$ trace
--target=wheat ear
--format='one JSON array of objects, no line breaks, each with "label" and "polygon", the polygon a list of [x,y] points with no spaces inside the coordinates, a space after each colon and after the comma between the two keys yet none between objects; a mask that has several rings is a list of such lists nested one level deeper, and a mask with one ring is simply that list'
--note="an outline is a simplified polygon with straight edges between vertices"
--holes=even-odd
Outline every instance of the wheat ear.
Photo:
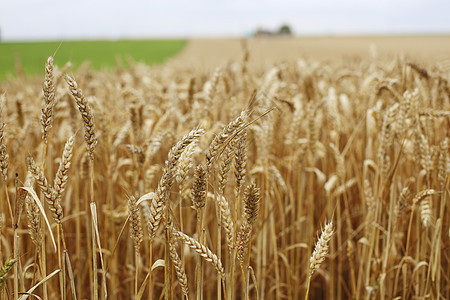
[{"label": "wheat ear", "polygon": [[446,138],[440,143],[440,149],[438,163],[438,178],[440,185],[443,188],[445,186],[447,179],[448,176],[447,169],[448,153],[449,149],[449,140],[450,139]]},{"label": "wheat ear", "polygon": [[185,269],[181,260],[176,250],[172,241],[169,244],[169,248],[170,258],[172,262],[175,269],[175,271],[183,293],[186,298],[186,300],[188,300],[189,289],[188,288],[188,283],[186,274]]},{"label": "wheat ear", "polygon": [[228,172],[230,171],[232,163],[234,150],[233,147],[233,143],[229,143],[224,150],[224,152],[220,166],[218,174],[218,193],[223,196],[228,177]]},{"label": "wheat ear", "polygon": [[329,243],[334,232],[333,229],[333,224],[332,219],[325,227],[322,231],[321,235],[319,239],[315,244],[315,248],[311,257],[310,258],[310,263],[308,275],[307,288],[305,299],[306,300],[308,299],[309,293],[310,284],[312,276],[317,269],[318,269],[328,253]]},{"label": "wheat ear", "polygon": [[54,112],[55,100],[55,83],[53,71],[53,64],[54,60],[52,56],[50,56],[47,61],[45,68],[45,78],[43,90],[44,96],[44,104],[42,110],[41,120],[42,130],[42,138],[45,144],[47,143],[47,138],[49,131],[52,126]]},{"label": "wheat ear", "polygon": [[242,225],[241,225],[237,234],[237,250],[236,255],[239,261],[241,268],[244,269],[245,263],[245,250],[247,249],[249,244],[252,227],[249,223],[245,220]]},{"label": "wheat ear", "polygon": [[426,189],[416,194],[412,201],[414,206],[416,204],[421,202],[424,198],[437,193],[435,190],[431,189]]},{"label": "wheat ear", "polygon": [[57,197],[57,193],[53,187],[49,185],[47,179],[44,174],[42,170],[38,167],[32,157],[28,157],[27,162],[29,171],[33,174],[42,192],[52,214],[52,216],[56,223],[61,223],[63,216],[63,211],[60,202]]},{"label": "wheat ear", "polygon": [[224,272],[224,270],[221,262],[218,258],[209,248],[204,245],[203,245],[196,240],[181,232],[176,230],[173,230],[173,234],[175,238],[181,241],[204,258],[204,259],[212,264],[220,274],[223,278]]},{"label": "wheat ear", "polygon": [[[4,131],[5,123],[0,122],[0,170],[6,185],[7,179],[8,168],[9,162],[9,156],[4,140]],[[0,115],[1,113],[1,107],[0,109]]]},{"label": "wheat ear", "polygon": [[169,153],[168,158],[165,163],[165,169],[157,188],[156,192],[156,196],[152,201],[150,207],[150,213],[148,227],[150,230],[149,234],[151,241],[155,236],[161,220],[164,206],[169,196],[170,191],[173,184],[175,173],[176,175],[176,164],[186,147],[190,145],[192,142],[197,141],[200,136],[204,133],[204,129],[196,129],[185,135],[175,146],[173,146]]},{"label": "wheat ear", "polygon": [[328,253],[329,246],[329,242],[334,232],[333,229],[333,223],[331,220],[325,227],[322,231],[321,235],[319,239],[316,243],[315,248],[312,255],[310,259],[309,276],[310,278],[314,273],[318,269]]},{"label": "wheat ear", "polygon": [[178,168],[176,176],[176,180],[178,183],[180,188],[180,192],[182,192],[185,188],[186,179],[188,178],[189,172],[192,166],[192,155],[194,154],[197,143],[191,143],[184,151],[180,157],[179,160],[178,164]]},{"label": "wheat ear", "polygon": [[[41,225],[40,218],[41,214],[39,208],[29,194],[27,194],[25,202],[26,206],[26,211],[28,219],[28,226],[30,235],[33,242],[38,249],[41,245],[41,237],[42,239],[41,230]],[[34,184],[34,177],[32,173],[28,170],[25,182],[25,187],[32,187]]]},{"label": "wheat ear", "polygon": [[220,154],[223,147],[227,145],[231,138],[233,138],[236,133],[244,126],[248,116],[247,111],[243,110],[240,115],[233,120],[225,127],[224,127],[220,133],[216,135],[210,145],[206,154],[207,168],[209,171],[212,165]]},{"label": "wheat ear", "polygon": [[431,202],[429,197],[425,197],[420,203],[419,206],[420,214],[422,223],[425,228],[429,227],[431,223],[431,217],[432,213],[431,208]]},{"label": "wheat ear", "polygon": [[197,141],[198,140],[200,136],[204,134],[204,130],[202,129],[196,129],[192,130],[187,134],[183,136],[183,138],[178,141],[176,145],[172,147],[168,155],[168,159],[166,160],[165,165],[166,169],[171,171],[173,173],[171,174],[176,174],[175,169],[177,163],[182,153],[183,153],[187,146],[188,146],[192,143]]},{"label": "wheat ear", "polygon": [[57,194],[58,201],[61,201],[62,194],[68,179],[68,173],[71,165],[71,161],[74,141],[75,136],[71,136],[66,143],[65,146],[61,161],[54,180],[54,188]]},{"label": "wheat ear", "polygon": [[226,233],[226,239],[228,248],[230,252],[234,247],[234,225],[229,206],[228,202],[225,198],[224,196],[220,195],[219,198],[219,204],[221,212],[222,220],[222,226],[223,226]]},{"label": "wheat ear", "polygon": [[88,151],[91,161],[93,158],[93,154],[97,141],[95,133],[95,128],[93,111],[89,106],[87,100],[83,94],[81,89],[78,88],[76,81],[67,75],[64,77],[75,100],[77,106],[81,114],[82,119],[84,124],[85,131],[85,135],[84,135],[87,146]]},{"label": "wheat ear", "polygon": [[139,264],[139,255],[140,245],[143,239],[143,233],[139,211],[137,204],[136,198],[134,196],[130,196],[128,203],[128,216],[130,223],[130,235],[134,242],[135,254],[135,298],[137,297],[138,291],[138,286]]},{"label": "wheat ear", "polygon": [[192,191],[192,198],[193,204],[197,211],[198,210],[199,210],[205,206],[206,199],[206,195],[207,177],[206,168],[201,164],[196,167],[194,175],[194,181]]},{"label": "wheat ear", "polygon": [[260,190],[257,188],[255,183],[251,183],[246,189],[244,193],[244,221],[239,230],[237,237],[237,257],[240,263],[242,269],[244,269],[245,264],[244,255],[249,243],[252,227],[257,217],[259,210],[260,198],[261,200]]},{"label": "wheat ear", "polygon": [[135,197],[131,195],[128,201],[128,213],[130,225],[130,235],[134,242],[135,252],[139,252],[140,245],[143,239],[143,233],[140,216],[139,213],[139,209],[135,202],[137,202]]},{"label": "wheat ear", "polygon": [[0,291],[2,290],[5,285],[8,275],[8,273],[14,265],[15,264],[17,260],[12,258],[8,258],[5,262],[5,263],[0,270]]},{"label": "wheat ear", "polygon": [[409,245],[411,234],[412,224],[414,213],[415,210],[418,203],[420,204],[421,201],[428,196],[436,194],[436,191],[432,189],[425,189],[415,195],[412,201],[412,206],[411,211],[408,228],[407,232],[406,245],[405,256],[407,256],[409,252]]},{"label": "wheat ear", "polygon": [[235,146],[235,184],[236,194],[239,195],[241,188],[243,182],[246,175],[247,152],[247,134],[244,130],[239,136],[235,138],[236,143]]}]

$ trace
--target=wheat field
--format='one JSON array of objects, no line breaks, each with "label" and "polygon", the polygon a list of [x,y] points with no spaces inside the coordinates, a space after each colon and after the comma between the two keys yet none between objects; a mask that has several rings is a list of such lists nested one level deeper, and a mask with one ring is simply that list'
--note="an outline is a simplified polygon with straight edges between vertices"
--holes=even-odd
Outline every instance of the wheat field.
[{"label": "wheat field", "polygon": [[206,65],[188,60],[171,61],[161,66],[149,66],[135,62],[127,70],[119,66],[111,73],[55,65],[52,56],[42,63],[43,76],[35,78],[20,77],[0,82],[1,112],[0,140],[1,200],[0,286],[2,299],[307,299],[450,299],[449,141],[450,121],[450,68],[436,60],[419,61],[414,55],[395,55],[389,58],[367,53],[359,57],[336,57],[326,60],[297,55],[274,57],[269,61],[257,57],[247,42],[239,43],[239,52],[231,58]]}]

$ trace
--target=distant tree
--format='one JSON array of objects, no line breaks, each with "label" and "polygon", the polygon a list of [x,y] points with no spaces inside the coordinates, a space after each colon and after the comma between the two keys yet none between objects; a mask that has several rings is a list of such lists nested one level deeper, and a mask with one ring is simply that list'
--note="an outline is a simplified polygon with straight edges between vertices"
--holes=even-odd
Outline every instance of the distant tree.
[{"label": "distant tree", "polygon": [[292,33],[290,26],[286,24],[285,24],[281,26],[278,32],[279,34],[284,35],[291,35]]}]

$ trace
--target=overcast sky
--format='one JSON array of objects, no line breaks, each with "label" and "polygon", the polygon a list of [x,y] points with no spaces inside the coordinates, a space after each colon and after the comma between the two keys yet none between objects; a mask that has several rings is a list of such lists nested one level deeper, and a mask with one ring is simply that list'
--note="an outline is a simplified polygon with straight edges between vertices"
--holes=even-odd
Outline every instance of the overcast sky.
[{"label": "overcast sky", "polygon": [[150,1],[128,0],[124,1],[108,0],[80,0],[76,1],[54,0],[0,0],[0,27],[2,40],[56,40],[86,38],[105,38],[109,39],[130,38],[193,37],[241,37],[259,27],[274,30],[284,23],[288,23],[297,35],[350,34],[410,34],[419,33],[446,34],[450,33],[450,1],[446,0],[319,0],[315,1],[291,0],[171,0]]}]

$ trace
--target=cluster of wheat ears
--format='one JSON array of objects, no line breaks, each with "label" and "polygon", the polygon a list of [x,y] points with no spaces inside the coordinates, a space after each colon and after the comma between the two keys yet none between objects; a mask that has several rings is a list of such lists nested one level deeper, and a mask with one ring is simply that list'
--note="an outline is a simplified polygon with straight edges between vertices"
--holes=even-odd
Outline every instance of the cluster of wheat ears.
[{"label": "cluster of wheat ears", "polygon": [[45,65],[45,78],[28,79],[21,77],[0,83],[2,113],[0,137],[0,166],[3,190],[1,199],[0,283],[2,299],[162,299],[376,299],[450,299],[449,143],[450,101],[449,73],[433,65],[420,66],[403,58],[383,62],[379,60],[352,60],[321,63],[301,59],[292,63],[281,62],[258,68],[249,66],[249,53],[245,51],[243,60],[225,64],[211,73],[172,63],[156,68],[133,62],[128,70],[119,67],[112,73],[87,71],[69,72],[68,67],[58,68],[50,56]]}]

